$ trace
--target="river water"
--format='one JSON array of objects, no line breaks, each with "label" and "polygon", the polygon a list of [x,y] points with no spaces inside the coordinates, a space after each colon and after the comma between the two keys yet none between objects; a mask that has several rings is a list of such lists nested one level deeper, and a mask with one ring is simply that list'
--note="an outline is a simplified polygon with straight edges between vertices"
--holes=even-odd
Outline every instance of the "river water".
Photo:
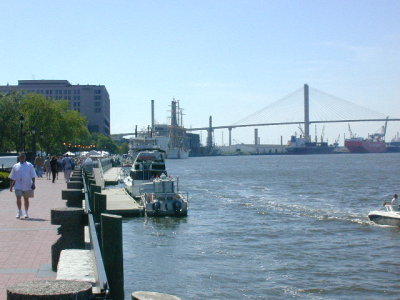
[{"label": "river water", "polygon": [[369,211],[381,207],[384,200],[390,201],[393,193],[399,193],[400,153],[380,154],[366,154],[251,156],[213,157],[191,158],[184,160],[166,160],[168,174],[180,176],[180,189],[189,192],[190,200],[189,215],[185,218],[138,218],[126,219],[123,224],[124,248],[125,289],[126,299],[130,299],[131,292],[141,290],[155,291],[173,294],[184,299],[400,299],[400,232],[398,228],[374,225],[366,218]]}]

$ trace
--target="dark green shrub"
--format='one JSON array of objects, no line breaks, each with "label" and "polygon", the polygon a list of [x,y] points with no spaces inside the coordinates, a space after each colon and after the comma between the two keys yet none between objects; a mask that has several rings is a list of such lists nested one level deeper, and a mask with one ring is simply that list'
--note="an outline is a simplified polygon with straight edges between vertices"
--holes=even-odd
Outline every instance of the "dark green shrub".
[{"label": "dark green shrub", "polygon": [[10,184],[10,181],[8,177],[10,173],[2,171],[1,173],[0,171],[0,189],[4,189],[9,188]]}]

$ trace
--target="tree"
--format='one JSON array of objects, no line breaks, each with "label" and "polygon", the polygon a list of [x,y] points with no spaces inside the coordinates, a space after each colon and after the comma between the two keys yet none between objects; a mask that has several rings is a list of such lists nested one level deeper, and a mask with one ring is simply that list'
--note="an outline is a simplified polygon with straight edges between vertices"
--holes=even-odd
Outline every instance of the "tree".
[{"label": "tree", "polygon": [[118,147],[118,153],[121,154],[127,154],[129,150],[129,148],[128,143],[125,142],[121,144]]},{"label": "tree", "polygon": [[28,138],[32,138],[32,134],[30,128],[34,127],[36,130],[36,134],[43,132],[43,136],[39,136],[36,140],[42,149],[49,153],[59,154],[65,150],[63,143],[67,141],[72,142],[77,142],[81,139],[87,138],[89,134],[87,127],[87,120],[77,112],[69,110],[69,105],[67,101],[46,99],[42,95],[36,94],[28,94],[23,99],[21,103],[21,111],[25,118],[25,126]]},{"label": "tree", "polygon": [[0,95],[0,152],[6,152],[16,150],[19,140],[19,126],[20,108],[20,104],[21,98],[18,94],[14,94],[4,95]]},{"label": "tree", "polygon": [[117,146],[113,140],[109,137],[99,133],[92,133],[93,142],[96,146],[96,149],[109,152],[110,153],[116,153],[117,151]]}]

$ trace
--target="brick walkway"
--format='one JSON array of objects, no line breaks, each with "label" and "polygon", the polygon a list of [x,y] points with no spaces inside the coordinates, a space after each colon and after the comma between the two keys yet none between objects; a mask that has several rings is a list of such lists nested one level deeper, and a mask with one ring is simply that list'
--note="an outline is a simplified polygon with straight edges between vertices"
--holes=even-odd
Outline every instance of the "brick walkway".
[{"label": "brick walkway", "polygon": [[0,190],[0,300],[6,299],[6,293],[7,287],[16,283],[31,280],[55,279],[56,273],[51,270],[51,245],[58,239],[57,230],[59,226],[51,225],[50,220],[50,211],[52,208],[65,207],[65,201],[61,199],[61,190],[66,189],[66,185],[62,173],[59,173],[59,179],[54,183],[44,177],[36,179],[36,184],[35,197],[30,200],[30,207],[29,211],[30,219],[16,219],[15,217],[17,212],[15,194],[7,190]]}]

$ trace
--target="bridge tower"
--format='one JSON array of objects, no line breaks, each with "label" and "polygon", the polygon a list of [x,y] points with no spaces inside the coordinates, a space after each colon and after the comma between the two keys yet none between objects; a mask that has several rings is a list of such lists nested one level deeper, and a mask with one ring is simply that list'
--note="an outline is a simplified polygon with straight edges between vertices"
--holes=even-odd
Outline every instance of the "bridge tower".
[{"label": "bridge tower", "polygon": [[151,100],[151,127],[152,133],[154,133],[155,125],[154,109],[154,100]]},{"label": "bridge tower", "polygon": [[212,149],[213,145],[213,140],[212,133],[213,135],[212,120],[212,116],[210,116],[209,119],[209,127],[207,131],[208,131],[207,142],[207,147],[208,149]]},{"label": "bridge tower", "polygon": [[305,84],[304,87],[304,118],[305,138],[309,140],[310,140],[309,127],[310,123],[309,118],[309,88],[307,84]]}]

